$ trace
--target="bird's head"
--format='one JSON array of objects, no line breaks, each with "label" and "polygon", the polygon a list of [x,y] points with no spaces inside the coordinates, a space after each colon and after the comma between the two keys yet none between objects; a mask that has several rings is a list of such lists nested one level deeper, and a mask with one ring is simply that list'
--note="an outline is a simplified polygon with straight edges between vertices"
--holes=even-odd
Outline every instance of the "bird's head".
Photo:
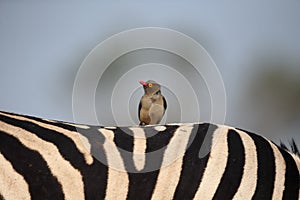
[{"label": "bird's head", "polygon": [[156,82],[152,80],[148,80],[147,82],[141,81],[138,82],[142,85],[143,85],[144,90],[145,94],[149,95],[153,95],[157,93],[160,93],[161,86]]}]

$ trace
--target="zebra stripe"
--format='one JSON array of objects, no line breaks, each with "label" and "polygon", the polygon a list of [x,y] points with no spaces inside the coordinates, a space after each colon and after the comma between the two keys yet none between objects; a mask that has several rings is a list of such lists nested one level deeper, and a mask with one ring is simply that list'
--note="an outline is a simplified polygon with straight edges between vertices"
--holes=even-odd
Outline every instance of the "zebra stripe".
[{"label": "zebra stripe", "polygon": [[[219,127],[221,128],[217,129],[213,137],[213,141],[212,146],[214,147],[210,153],[210,157],[207,163],[207,167],[205,169],[201,183],[202,183],[199,188],[195,196],[195,199],[201,199],[199,198],[208,199],[212,199],[217,189],[223,174],[225,170],[227,161],[228,153],[228,148],[226,136],[228,129],[225,127]],[[225,158],[223,159],[216,159],[214,158],[219,158],[217,157]],[[205,186],[210,185],[210,188]]]},{"label": "zebra stripe", "polygon": [[[21,144],[26,148],[39,153],[41,157],[46,163],[47,166],[49,166],[50,173],[56,178],[58,182],[61,186],[66,199],[73,199],[76,197],[83,199],[83,184],[81,180],[81,176],[79,171],[71,166],[69,162],[64,159],[59,152],[56,146],[37,137],[36,135],[21,128],[4,123],[0,121],[0,131],[7,133],[11,136],[18,139]],[[73,191],[74,186],[78,190]]]},{"label": "zebra stripe", "polygon": [[[247,199],[251,199],[255,192],[257,176],[257,170],[258,166],[257,159],[257,149],[255,152],[256,147],[254,142],[251,137],[247,134],[239,130],[235,131],[240,135],[245,151],[245,164],[244,166],[242,179],[240,185],[240,186],[234,196],[233,199],[239,199],[243,198]],[[244,196],[247,194],[249,196]]]},{"label": "zebra stripe", "polygon": [[[9,197],[12,199],[25,199],[23,200],[29,199],[30,195],[28,185],[24,178],[19,174],[15,172],[10,162],[6,160],[2,154],[0,154],[0,163],[1,163],[0,167],[0,171],[3,172],[5,171],[5,173],[0,173],[0,186],[1,184],[0,191],[0,197],[2,196]],[[19,192],[17,193],[16,193],[10,189],[13,188],[20,188]]]},{"label": "zebra stripe", "polygon": [[[275,162],[271,162],[268,164],[272,164],[272,166],[265,170],[272,170],[272,171],[275,175],[273,176],[275,180],[274,179],[273,198],[271,199],[275,200],[278,199],[282,199],[283,195],[284,187],[284,182],[285,178],[284,176],[285,174],[281,172],[285,172],[286,168],[285,166],[285,162],[278,148],[272,142],[268,141],[272,149],[271,153],[270,151],[271,156],[273,151],[273,153]],[[263,175],[263,170],[261,170],[261,175]],[[275,167],[275,173],[273,170]],[[262,158],[260,159],[263,159],[263,155]],[[262,184],[263,183],[259,184],[262,185]]]},{"label": "zebra stripe", "polygon": [[[300,161],[298,156],[280,147],[263,137],[246,131],[231,127],[209,124],[186,123],[161,126],[131,127],[108,127],[92,126],[68,123],[3,112],[0,113],[0,199],[148,199],[299,199],[299,173]],[[205,146],[209,147],[208,152],[203,154]]]},{"label": "zebra stripe", "polygon": [[146,136],[144,131],[143,130],[143,129],[132,127],[129,129],[133,132],[135,140],[134,141],[133,157],[135,168],[139,171],[140,171],[144,168],[145,164],[145,159],[146,143]]},{"label": "zebra stripe", "polygon": [[[125,167],[123,163],[122,158],[118,150],[117,146],[113,143],[114,135],[113,131],[105,129],[99,129],[100,132],[104,135],[106,139],[103,145],[106,155],[108,162],[108,166],[113,166],[113,167],[108,168],[108,179],[107,184],[106,195],[105,199],[126,199],[126,195],[128,191],[129,180],[128,177],[127,173],[125,173]],[[118,167],[117,170],[114,169],[114,165]],[[118,185],[123,187],[114,187]]]},{"label": "zebra stripe", "polygon": [[182,167],[183,160],[183,156],[187,147],[190,134],[187,133],[191,133],[193,126],[189,125],[183,125],[178,128],[174,134],[167,147],[165,151],[162,163],[162,168],[159,172],[157,180],[154,191],[152,197],[153,200],[160,199],[172,199],[174,193],[179,180]]}]

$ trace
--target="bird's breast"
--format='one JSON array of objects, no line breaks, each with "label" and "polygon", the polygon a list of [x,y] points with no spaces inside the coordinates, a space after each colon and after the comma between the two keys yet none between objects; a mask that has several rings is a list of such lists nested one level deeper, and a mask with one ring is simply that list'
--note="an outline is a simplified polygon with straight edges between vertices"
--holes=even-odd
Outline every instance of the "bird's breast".
[{"label": "bird's breast", "polygon": [[142,108],[148,110],[149,110],[153,102],[152,102],[151,98],[143,97],[145,98],[142,98],[141,102],[142,100],[141,104],[142,102]]}]

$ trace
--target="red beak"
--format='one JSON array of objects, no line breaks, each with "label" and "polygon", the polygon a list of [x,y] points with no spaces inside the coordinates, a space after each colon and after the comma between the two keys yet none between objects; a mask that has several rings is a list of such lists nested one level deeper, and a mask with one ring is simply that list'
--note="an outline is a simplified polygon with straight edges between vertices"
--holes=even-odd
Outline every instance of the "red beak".
[{"label": "red beak", "polygon": [[143,81],[139,81],[139,83],[146,87],[147,85],[147,83]]}]

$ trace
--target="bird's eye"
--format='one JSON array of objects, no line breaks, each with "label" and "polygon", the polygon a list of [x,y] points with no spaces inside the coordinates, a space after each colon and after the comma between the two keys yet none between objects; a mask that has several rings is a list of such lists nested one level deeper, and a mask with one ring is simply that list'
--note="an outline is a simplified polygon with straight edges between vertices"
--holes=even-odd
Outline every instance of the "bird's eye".
[{"label": "bird's eye", "polygon": [[151,88],[153,85],[152,83],[149,83],[148,86],[149,87]]}]

